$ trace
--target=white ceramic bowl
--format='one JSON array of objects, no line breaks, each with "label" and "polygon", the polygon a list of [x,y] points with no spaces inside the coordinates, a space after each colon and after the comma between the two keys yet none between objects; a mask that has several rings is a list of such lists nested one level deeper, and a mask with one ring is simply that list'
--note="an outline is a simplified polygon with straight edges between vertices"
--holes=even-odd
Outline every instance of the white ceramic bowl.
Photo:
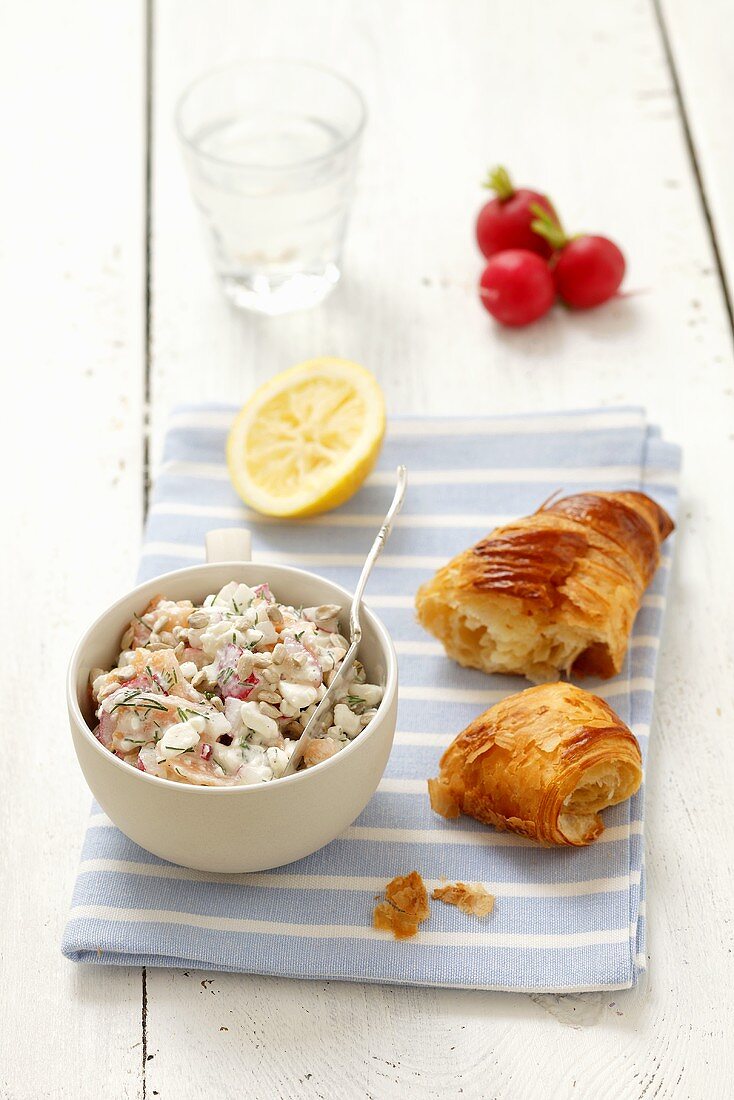
[{"label": "white ceramic bowl", "polygon": [[344,588],[298,568],[249,562],[248,533],[230,530],[207,535],[207,564],[174,571],[138,586],[104,612],[83,635],[73,654],[68,672],[67,695],[71,732],[79,763],[93,795],[110,819],[135,843],[168,861],[200,870],[233,873],[267,870],[300,859],[330,842],[355,820],[379,785],[392,746],[397,710],[397,661],[391,640],[381,621],[365,607],[362,612],[363,634],[359,655],[370,681],[384,684],[384,696],[375,718],[355,740],[326,762],[286,778],[252,786],[217,788],[180,784],[144,773],[114,756],[92,733],[94,719],[88,688],[90,669],[115,667],[121,635],[135,612],[140,612],[155,594],[200,601],[232,579],[253,585],[267,581],[279,602],[297,606],[336,603],[346,607],[352,598]]}]

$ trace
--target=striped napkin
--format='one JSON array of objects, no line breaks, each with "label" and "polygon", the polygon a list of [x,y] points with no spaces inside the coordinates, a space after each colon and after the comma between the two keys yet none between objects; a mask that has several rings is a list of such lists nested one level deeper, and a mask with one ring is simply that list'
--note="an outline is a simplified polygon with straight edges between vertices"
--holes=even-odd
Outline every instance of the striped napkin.
[{"label": "striped napkin", "polygon": [[[377,470],[356,497],[336,512],[294,525],[246,512],[230,486],[224,462],[224,439],[234,411],[229,406],[183,407],[172,418],[153,498],[143,553],[141,580],[201,560],[205,532],[212,527],[247,524],[253,530],[254,558],[310,568],[353,590],[364,556],[392,495],[396,464],[407,464],[410,484],[404,511],[370,580],[368,603],[384,620],[396,643],[400,665],[400,705],[394,749],[378,791],[357,822],[329,846],[299,862],[271,872],[234,876],[194,872],[164,862],[131,843],[95,805],[87,832],[62,951],[74,961],[206,968],[285,976],[506,990],[566,992],[630,987],[645,964],[643,793],[605,812],[606,829],[597,843],[584,849],[546,849],[464,818],[449,823],[431,812],[425,783],[452,737],[487,706],[528,685],[517,678],[487,675],[455,666],[414,620],[413,593],[437,567],[508,518],[532,512],[554,490],[645,489],[674,515],[680,450],[662,440],[640,409],[620,408],[506,418],[405,418],[391,421]],[[482,882],[497,899],[493,915],[482,922],[438,902],[415,940],[398,943],[370,927],[374,897],[394,875],[416,868],[432,887],[442,878]],[[646,755],[652,713],[654,677],[672,542],[642,605],[622,675],[603,683],[588,682],[634,730]]]}]

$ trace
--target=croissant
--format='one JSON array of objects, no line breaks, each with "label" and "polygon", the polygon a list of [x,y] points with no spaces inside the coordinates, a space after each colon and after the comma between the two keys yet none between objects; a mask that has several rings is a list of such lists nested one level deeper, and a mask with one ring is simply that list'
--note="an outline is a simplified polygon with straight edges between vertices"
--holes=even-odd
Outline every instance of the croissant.
[{"label": "croissant", "polygon": [[499,528],[441,568],[432,579],[417,591],[416,605],[419,622],[442,642],[448,655],[461,664],[488,672],[522,674],[537,682],[557,678],[561,672],[609,677],[620,672],[633,623],[644,591],[659,563],[659,546],[675,526],[665,510],[642,492],[586,492],[547,503],[532,515]]},{"label": "croissant", "polygon": [[458,735],[442,756],[439,777],[428,781],[432,809],[446,818],[465,813],[480,821],[549,844],[584,846],[597,838],[604,827],[598,811],[627,799],[638,790],[643,776],[640,746],[630,730],[603,700],[569,683],[556,682],[527,689],[512,695],[483,713]]}]

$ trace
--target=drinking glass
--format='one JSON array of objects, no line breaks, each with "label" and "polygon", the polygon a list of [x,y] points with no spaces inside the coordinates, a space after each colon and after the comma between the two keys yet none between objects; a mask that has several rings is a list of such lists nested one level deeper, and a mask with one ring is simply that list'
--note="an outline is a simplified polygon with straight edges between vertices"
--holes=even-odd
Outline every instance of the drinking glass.
[{"label": "drinking glass", "polygon": [[195,80],[182,94],[176,107],[176,127],[181,142],[194,199],[203,216],[214,264],[227,296],[239,307],[272,315],[315,305],[328,295],[340,277],[341,254],[354,187],[360,141],[366,118],[365,103],[353,83],[328,69],[300,61],[266,60],[241,62],[213,71]]}]

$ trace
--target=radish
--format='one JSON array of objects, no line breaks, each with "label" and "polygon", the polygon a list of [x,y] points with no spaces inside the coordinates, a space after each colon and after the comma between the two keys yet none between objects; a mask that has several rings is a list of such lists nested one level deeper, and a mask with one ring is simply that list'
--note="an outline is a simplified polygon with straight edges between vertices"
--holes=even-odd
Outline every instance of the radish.
[{"label": "radish", "polygon": [[534,215],[533,206],[539,207],[551,217],[556,218],[555,210],[547,197],[535,191],[523,188],[516,190],[506,169],[498,166],[490,172],[484,186],[495,192],[496,196],[482,207],[476,222],[476,238],[481,251],[487,259],[502,251],[510,249],[526,249],[547,258],[551,256],[553,250],[543,236],[536,233],[532,227]]},{"label": "radish", "polygon": [[482,303],[491,315],[502,324],[513,327],[524,326],[541,317],[550,310],[555,298],[555,290],[553,278],[545,261],[535,253],[527,250],[511,249],[502,252],[491,258],[480,279],[480,296]]},{"label": "radish", "polygon": [[567,305],[577,309],[593,308],[612,298],[617,292],[623,280],[626,267],[624,255],[615,243],[605,237],[585,234],[568,238],[556,216],[550,217],[544,208],[535,203],[532,210],[536,217],[533,223],[534,231],[542,236],[554,250],[555,254],[551,264],[555,284],[558,294]]}]

